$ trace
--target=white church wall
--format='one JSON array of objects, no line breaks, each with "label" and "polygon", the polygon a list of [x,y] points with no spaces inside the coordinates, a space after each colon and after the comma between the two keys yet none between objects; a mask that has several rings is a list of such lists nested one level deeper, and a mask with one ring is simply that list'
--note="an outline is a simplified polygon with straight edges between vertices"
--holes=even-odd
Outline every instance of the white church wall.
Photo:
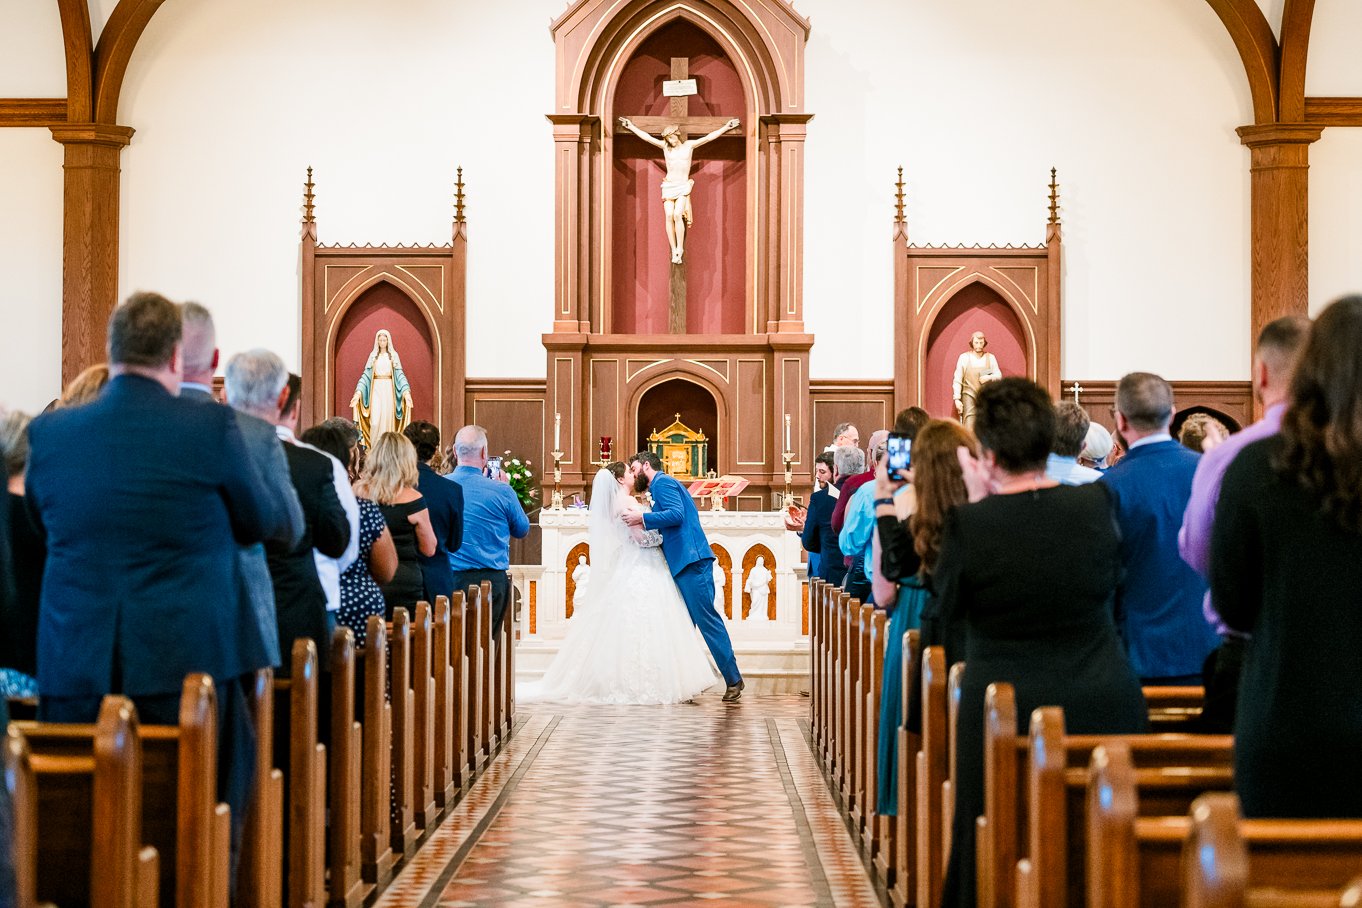
[{"label": "white church wall", "polygon": [[33,2],[29,0],[0,0],[0,97],[63,97],[66,93],[66,79],[62,31],[57,3]]},{"label": "white church wall", "polygon": [[[1065,240],[1063,377],[1114,378],[1134,368],[1151,369],[1181,379],[1239,379],[1247,375],[1249,159],[1232,130],[1250,120],[1248,92],[1239,60],[1222,26],[1205,4],[1168,0],[1133,3],[1074,3],[1064,0],[1009,4],[988,0],[875,4],[804,0],[798,6],[813,21],[808,64],[808,106],[813,113],[807,158],[806,309],[809,327],[817,337],[810,369],[815,376],[884,377],[892,372],[892,266],[890,252],[894,167],[905,165],[910,240],[917,243],[1043,243],[1049,167],[1058,166]],[[1169,331],[1170,323],[1214,330]]]},{"label": "white church wall", "polygon": [[1353,0],[1321,0],[1316,4],[1311,30],[1306,81],[1306,96],[1362,96],[1362,63],[1359,59],[1357,44],[1358,35],[1362,35],[1362,5]]},{"label": "white church wall", "polygon": [[1310,258],[1309,279],[1310,313],[1315,314],[1329,302],[1341,295],[1362,292],[1362,129],[1331,128],[1325,130],[1322,139],[1311,147],[1309,241]]},{"label": "white church wall", "polygon": [[403,4],[399,16],[391,6],[326,0],[245,0],[229,4],[201,2],[167,3],[154,17],[129,69],[121,120],[139,129],[124,157],[121,288],[156,287],[178,298],[196,298],[215,310],[224,352],[263,344],[277,349],[295,369],[299,362],[299,220],[305,167],[314,166],[321,242],[445,243],[450,238],[456,165],[465,167],[470,241],[468,310],[469,375],[543,375],[545,359],[538,334],[551,328],[553,183],[551,138],[544,116],[552,107],[553,49],[546,23],[563,8],[559,2]]}]

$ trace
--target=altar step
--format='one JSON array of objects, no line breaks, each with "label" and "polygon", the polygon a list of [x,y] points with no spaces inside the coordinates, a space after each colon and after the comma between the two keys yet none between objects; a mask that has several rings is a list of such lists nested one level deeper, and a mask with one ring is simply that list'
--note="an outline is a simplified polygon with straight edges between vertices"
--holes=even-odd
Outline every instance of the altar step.
[{"label": "altar step", "polygon": [[[747,692],[759,694],[800,694],[808,691],[810,650],[807,643],[747,642],[735,642],[735,655],[744,677]],[[540,679],[558,650],[561,640],[534,639],[518,641],[516,655],[516,677],[518,682],[530,682]]]}]

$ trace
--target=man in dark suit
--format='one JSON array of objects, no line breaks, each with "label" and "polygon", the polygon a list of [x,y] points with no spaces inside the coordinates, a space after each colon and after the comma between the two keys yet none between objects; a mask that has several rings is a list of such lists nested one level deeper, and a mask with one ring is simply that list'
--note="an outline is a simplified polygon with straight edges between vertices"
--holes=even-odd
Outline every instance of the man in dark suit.
[{"label": "man in dark suit", "polygon": [[[840,492],[841,483],[847,478],[837,474],[833,452],[822,452],[816,459],[816,475],[826,485],[811,495],[801,537],[801,542],[806,551],[819,557],[816,576],[835,585],[839,585],[847,572],[839,546],[838,535],[831,529],[831,518],[837,499],[832,496],[834,491]],[[853,452],[859,449],[847,448]]]},{"label": "man in dark suit", "polygon": [[[230,409],[180,399],[182,323],[179,307],[157,294],[137,293],[114,311],[108,329],[109,382],[97,400],[81,407],[54,410],[31,423],[26,495],[36,528],[46,537],[48,552],[41,592],[38,664],[40,719],[59,722],[95,722],[103,695],[119,692],[132,698],[142,724],[177,724],[184,676],[204,671],[216,682],[222,752],[239,752],[252,736],[239,677],[251,668],[241,646],[236,598],[238,546],[263,542],[277,519]],[[246,756],[219,772],[219,792],[236,815],[245,811],[252,759]]]},{"label": "man in dark suit", "polygon": [[425,499],[432,527],[437,540],[437,550],[430,556],[418,554],[423,576],[426,600],[433,604],[437,596],[451,596],[454,586],[454,579],[448,553],[457,551],[462,543],[464,506],[462,487],[435,472],[429,463],[439,451],[440,437],[438,427],[426,421],[416,421],[407,426],[403,433],[415,446],[418,458],[418,490]]},{"label": "man in dark suit", "polygon": [[653,452],[641,452],[630,457],[630,472],[645,477],[654,502],[654,509],[647,513],[628,511],[624,517],[625,524],[661,532],[663,554],[692,620],[700,631],[727,685],[723,700],[728,703],[738,700],[745,685],[737,665],[729,635],[722,618],[714,607],[715,594],[712,564],[714,556],[700,523],[698,513],[690,494],[677,480],[661,471],[662,460]]},{"label": "man in dark suit", "polygon": [[1201,685],[1201,670],[1206,657],[1218,644],[1217,634],[1201,612],[1206,583],[1179,555],[1178,538],[1199,456],[1172,439],[1169,430],[1174,411],[1172,387],[1158,375],[1131,372],[1119,382],[1116,393],[1116,424],[1129,449],[1125,457],[1100,478],[1112,495],[1121,536],[1121,553],[1124,576],[1117,588],[1117,621],[1134,670],[1145,685]]},{"label": "man in dark suit", "polygon": [[[277,518],[265,543],[239,547],[238,574],[241,644],[243,655],[252,672],[265,667],[275,668],[281,664],[274,591],[266,555],[266,548],[276,552],[287,552],[299,546],[306,527],[300,503],[289,477],[288,464],[273,425],[244,412],[237,412],[236,421],[248,451],[276,508]],[[216,346],[215,328],[210,311],[199,304],[188,301],[182,308],[184,334],[182,344],[184,377],[179,396],[215,405],[211,384],[221,356]]]},{"label": "man in dark suit", "polygon": [[267,350],[254,350],[233,356],[226,369],[227,398],[231,407],[274,425],[287,463],[289,476],[303,511],[305,529],[299,542],[289,550],[266,551],[274,591],[279,646],[283,658],[280,674],[286,676],[291,668],[289,655],[295,639],[308,637],[315,642],[323,665],[328,651],[331,625],[327,610],[327,598],[317,571],[313,548],[332,559],[344,554],[350,540],[350,524],[335,489],[332,458],[297,442],[292,432],[297,420],[297,396],[281,358]]}]

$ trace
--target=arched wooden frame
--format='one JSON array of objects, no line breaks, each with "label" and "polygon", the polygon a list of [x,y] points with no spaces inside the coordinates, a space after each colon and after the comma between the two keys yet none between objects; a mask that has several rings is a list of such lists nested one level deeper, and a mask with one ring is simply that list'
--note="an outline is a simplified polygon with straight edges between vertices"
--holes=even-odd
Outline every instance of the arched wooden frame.
[{"label": "arched wooden frame", "polygon": [[337,379],[333,373],[339,329],[349,309],[371,288],[384,281],[400,291],[421,314],[430,332],[435,358],[433,366],[432,413],[442,437],[449,440],[463,423],[466,369],[465,320],[467,239],[462,212],[462,184],[461,180],[451,244],[443,246],[344,246],[319,244],[313,211],[311,173],[309,169],[302,240],[302,331],[301,358],[304,389],[300,423],[306,427],[336,414],[332,412]]},{"label": "arched wooden frame", "polygon": [[731,620],[733,616],[733,575],[732,570],[733,564],[732,557],[725,548],[717,543],[711,543],[710,547],[715,556],[716,561],[723,572],[725,580],[724,585],[721,589],[716,589],[716,596],[720,597],[723,607],[723,611],[726,617]]},{"label": "arched wooden frame", "polygon": [[929,340],[938,319],[959,293],[974,284],[985,285],[996,292],[1022,326],[1026,341],[1027,376],[1034,379],[1039,374],[1038,361],[1038,342],[1033,321],[1028,319],[1024,306],[1015,296],[1015,285],[1010,288],[994,274],[978,270],[968,271],[964,273],[937,285],[923,302],[922,325],[919,331],[913,364],[916,371],[915,381],[920,394],[925,391],[926,384],[925,367]]},{"label": "arched wooden frame", "polygon": [[[751,609],[751,596],[745,589],[749,577],[758,557],[764,557],[766,561],[766,567],[774,577],[777,567],[775,555],[767,546],[761,543],[757,543],[747,550],[743,557],[741,579],[741,616],[743,620],[748,620]],[[776,620],[776,592],[773,582],[768,601],[768,610],[767,619],[772,621]]]},{"label": "arched wooden frame", "polygon": [[[639,420],[638,411],[644,396],[653,388],[670,381],[683,381],[694,385],[711,395],[715,403],[718,425],[715,430],[721,431],[719,453],[727,463],[711,463],[710,468],[722,474],[733,460],[733,455],[729,453],[735,446],[730,435],[730,423],[726,398],[726,391],[692,370],[691,364],[674,361],[666,364],[672,372],[628,384],[626,410],[624,424],[627,429],[626,439],[636,439],[642,430]],[[635,374],[635,379],[645,371],[650,371],[645,369]]]},{"label": "arched wooden frame", "polygon": [[566,598],[565,605],[565,618],[572,619],[575,609],[576,582],[573,575],[579,557],[585,555],[588,559],[587,564],[591,564],[589,546],[587,542],[580,542],[571,549],[565,561]]}]

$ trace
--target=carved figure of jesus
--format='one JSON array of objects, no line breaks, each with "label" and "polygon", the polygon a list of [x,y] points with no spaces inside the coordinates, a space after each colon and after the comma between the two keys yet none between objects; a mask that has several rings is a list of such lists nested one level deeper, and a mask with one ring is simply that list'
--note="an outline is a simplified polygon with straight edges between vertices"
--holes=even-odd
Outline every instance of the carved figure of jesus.
[{"label": "carved figure of jesus", "polygon": [[643,140],[663,150],[666,172],[662,185],[666,231],[671,250],[671,262],[679,265],[683,260],[686,228],[693,224],[693,212],[690,197],[694,182],[690,177],[694,149],[715,140],[725,133],[740,126],[740,121],[736,117],[712,132],[699,138],[682,140],[679,125],[672,124],[663,129],[659,139],[635,126],[627,117],[621,117],[618,124]]}]

